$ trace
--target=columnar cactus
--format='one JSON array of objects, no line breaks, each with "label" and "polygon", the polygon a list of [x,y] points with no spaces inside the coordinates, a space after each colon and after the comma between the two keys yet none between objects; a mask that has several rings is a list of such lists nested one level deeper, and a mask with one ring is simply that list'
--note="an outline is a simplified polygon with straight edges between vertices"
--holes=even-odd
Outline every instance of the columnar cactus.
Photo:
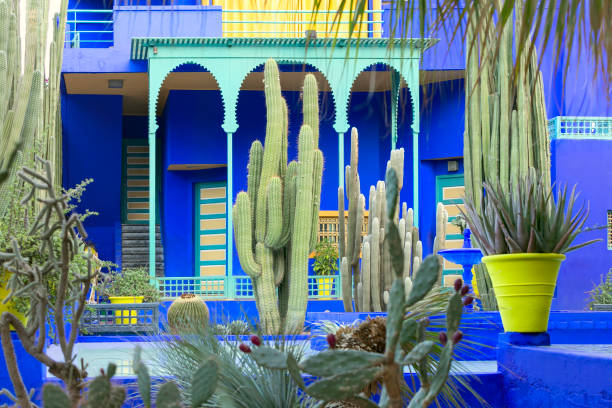
[{"label": "columnar cactus", "polygon": [[[359,406],[380,406],[366,398],[363,392],[372,382],[381,381],[383,385],[381,406],[393,408],[407,407],[412,408],[430,406],[446,383],[450,371],[455,345],[462,339],[462,333],[458,330],[463,309],[462,294],[468,291],[459,279],[448,299],[446,326],[446,331],[440,336],[442,349],[439,360],[431,365],[431,360],[427,358],[434,346],[434,341],[425,340],[427,321],[410,318],[407,311],[428,294],[437,281],[440,267],[439,256],[429,256],[422,263],[409,295],[405,297],[404,252],[396,215],[399,192],[398,177],[392,165],[387,170],[386,184],[386,204],[384,224],[385,235],[384,240],[388,249],[393,281],[389,296],[385,349],[384,353],[336,349],[336,338],[330,333],[327,338],[330,349],[312,355],[298,363],[292,355],[263,345],[241,349],[251,355],[259,365],[271,369],[286,370],[299,387],[309,396],[322,401],[343,401]],[[421,387],[411,398],[401,390],[408,388],[403,375],[405,366],[409,366],[419,377]],[[302,374],[309,375],[317,379],[307,385],[303,381]]]},{"label": "columnar cactus", "polygon": [[[19,25],[20,1],[0,0],[0,153],[0,182],[9,179],[18,183],[17,172],[24,164],[33,161],[34,153],[52,162],[57,184],[61,177],[61,130],[59,124],[59,90],[67,1],[62,1],[60,14],[53,19],[54,24],[53,39],[50,44],[49,54],[49,72],[48,83],[44,84],[45,53],[48,18],[48,9],[44,0],[32,0],[27,2],[26,13],[25,53],[22,67],[21,40]],[[4,199],[12,183],[3,183],[0,187],[0,212],[5,211],[8,200]],[[59,19],[59,24],[54,23]]]},{"label": "columnar cactus", "polygon": [[[399,194],[394,203],[388,203],[386,196],[386,185],[384,181],[378,181],[376,187],[370,186],[368,226],[367,233],[361,246],[361,231],[363,220],[365,198],[360,192],[358,169],[358,137],[357,130],[353,128],[351,140],[351,163],[346,169],[347,194],[349,202],[348,226],[346,233],[344,226],[344,194],[341,186],[338,190],[339,220],[339,253],[342,260],[341,267],[343,302],[346,311],[352,311],[353,301],[358,312],[380,312],[387,309],[387,302],[393,281],[393,274],[390,254],[385,242],[385,227],[384,220],[391,215],[401,237],[401,246],[403,253],[403,271],[402,275],[406,285],[410,285],[423,260],[422,243],[419,239],[419,229],[413,225],[413,210],[408,208],[406,203],[402,203],[402,210],[400,215]],[[434,240],[434,255],[444,247],[448,215],[440,202],[436,214],[436,236]],[[391,151],[391,157],[387,164],[387,170],[393,169],[398,177],[400,191],[403,183],[404,149]],[[441,261],[437,282],[440,283],[442,274]],[[356,294],[354,300],[350,293]],[[362,257],[360,266],[360,253]]]},{"label": "columnar cactus", "polygon": [[[512,24],[506,24],[500,40],[499,53],[486,44],[493,34],[494,27],[470,22],[467,29],[466,45],[473,44],[466,53],[465,109],[464,160],[466,194],[478,209],[483,198],[483,181],[495,188],[499,185],[508,192],[519,178],[524,179],[530,166],[535,168],[538,174],[550,183],[550,148],[542,76],[538,68],[537,53],[522,53],[515,67],[513,60]],[[476,277],[483,306],[487,309],[495,309],[496,305],[489,278],[483,265],[477,265]],[[517,28],[521,23],[522,6],[516,6],[515,12]],[[501,3],[496,0],[497,12],[501,13]]]},{"label": "columnar cactus", "polygon": [[308,256],[316,244],[323,163],[323,156],[318,147],[319,124],[318,91],[315,75],[309,74],[305,77],[303,105],[304,121],[299,134],[297,161],[287,162],[288,113],[286,103],[281,94],[279,71],[276,62],[270,58],[265,65],[264,76],[267,116],[265,147],[258,141],[252,143],[248,168],[248,190],[238,194],[233,211],[236,246],[242,268],[252,279],[256,302],[263,330],[265,334],[298,333],[302,331],[306,311],[308,288]]}]

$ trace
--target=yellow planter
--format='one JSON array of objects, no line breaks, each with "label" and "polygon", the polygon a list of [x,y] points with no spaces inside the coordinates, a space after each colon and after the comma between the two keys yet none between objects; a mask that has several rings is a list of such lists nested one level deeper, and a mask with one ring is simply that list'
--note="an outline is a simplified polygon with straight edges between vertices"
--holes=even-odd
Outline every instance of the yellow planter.
[{"label": "yellow planter", "polygon": [[547,331],[548,321],[552,299],[561,262],[565,259],[565,255],[560,254],[523,253],[519,254],[510,254],[486,256],[481,259],[486,265],[490,276],[497,300],[503,325],[506,332],[534,333]]},{"label": "yellow planter", "polygon": [[[109,296],[110,304],[126,304],[143,303],[144,297],[142,296]],[[133,316],[137,316],[137,310],[115,310],[115,316],[124,317]],[[137,324],[137,318],[116,318],[115,321],[116,324],[122,324],[126,325],[130,324],[134,325]]]},{"label": "yellow planter", "polygon": [[333,289],[334,278],[317,277],[317,288],[319,299],[326,299],[331,298],[332,289]]},{"label": "yellow planter", "polygon": [[[4,287],[5,286],[0,286],[0,316],[4,311],[9,312],[13,314],[25,325],[27,321],[26,317],[22,314],[15,310],[14,306],[12,301],[6,303],[2,303],[9,294],[9,290]],[[15,330],[14,329],[11,325],[11,330]]]}]

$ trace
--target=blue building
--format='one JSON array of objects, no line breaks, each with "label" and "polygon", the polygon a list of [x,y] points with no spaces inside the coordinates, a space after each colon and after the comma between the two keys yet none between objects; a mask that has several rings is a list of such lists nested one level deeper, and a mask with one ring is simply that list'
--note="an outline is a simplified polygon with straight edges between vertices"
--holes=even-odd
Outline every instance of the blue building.
[{"label": "blue building", "polygon": [[[435,204],[441,200],[453,217],[463,189],[464,55],[458,38],[449,44],[442,33],[427,33],[432,39],[415,40],[410,55],[389,54],[386,39],[392,19],[388,4],[371,0],[358,52],[355,42],[339,42],[335,48],[327,37],[332,11],[316,21],[317,37],[305,52],[304,28],[310,17],[295,18],[278,10],[248,10],[249,1],[201,2],[184,0],[171,5],[140,5],[121,1],[83,0],[71,2],[62,72],[63,184],[70,187],[85,178],[94,178],[80,205],[101,214],[88,218],[86,227],[101,257],[124,267],[153,264],[160,287],[168,298],[189,290],[216,298],[248,298],[252,295],[233,246],[230,209],[236,194],[246,188],[246,168],[250,143],[265,136],[265,119],[262,64],[270,56],[281,63],[281,81],[290,112],[290,157],[294,156],[301,115],[300,90],[305,72],[316,72],[321,92],[321,147],[325,159],[321,207],[326,217],[337,216],[337,187],[343,183],[343,167],[348,164],[350,127],[359,128],[361,188],[363,192],[382,178],[391,147],[405,147],[406,171],[402,199],[415,209],[425,253],[431,252],[435,230]],[[572,65],[565,84],[546,54],[542,65],[550,124],[553,180],[577,185],[584,198],[590,200],[591,215],[587,223],[603,225],[612,217],[612,171],[607,162],[612,155],[612,109],[601,88],[590,82],[586,57]],[[605,240],[568,256],[560,275],[553,308],[582,309],[586,305],[587,292],[612,265],[612,234],[606,229],[587,233]],[[461,238],[449,224],[447,245],[460,246]],[[448,280],[453,281],[458,267],[447,263]],[[345,55],[360,55],[359,63],[347,63]]]}]

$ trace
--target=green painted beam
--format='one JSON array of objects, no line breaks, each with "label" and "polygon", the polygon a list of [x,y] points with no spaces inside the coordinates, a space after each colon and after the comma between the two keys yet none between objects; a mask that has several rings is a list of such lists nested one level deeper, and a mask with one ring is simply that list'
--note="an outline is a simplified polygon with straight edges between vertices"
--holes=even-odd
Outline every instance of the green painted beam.
[{"label": "green painted beam", "polygon": [[345,188],[344,187],[344,133],[342,133],[338,132],[338,157],[339,187]]},{"label": "green painted beam", "polygon": [[[227,230],[226,236],[227,240],[226,253],[226,264],[227,270],[226,275],[231,277],[233,273],[233,213],[232,209],[233,199],[233,133],[229,132],[227,134],[227,189],[226,194],[227,202],[226,206],[227,222],[226,228]],[[227,279],[230,283],[229,288],[226,288],[226,296],[232,297],[235,292],[235,281],[232,279]]]}]

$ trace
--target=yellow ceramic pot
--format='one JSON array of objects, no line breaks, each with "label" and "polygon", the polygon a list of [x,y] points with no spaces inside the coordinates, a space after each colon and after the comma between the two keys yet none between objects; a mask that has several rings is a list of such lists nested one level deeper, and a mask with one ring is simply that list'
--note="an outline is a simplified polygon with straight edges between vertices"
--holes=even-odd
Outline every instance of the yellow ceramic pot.
[{"label": "yellow ceramic pot", "polygon": [[[4,299],[9,295],[9,290],[4,287],[0,285],[0,316],[4,311],[9,312],[13,314],[26,326],[27,321],[26,317],[21,313],[16,310],[12,301],[6,302],[8,303],[3,303]],[[15,330],[14,329],[11,324],[11,330]]]},{"label": "yellow ceramic pot", "polygon": [[[109,301],[113,304],[126,304],[143,303],[144,296],[109,296]],[[133,316],[137,316],[137,310],[115,310],[115,316],[124,317]],[[137,318],[116,318],[115,321],[116,324],[122,324],[126,325],[130,324],[134,325],[137,324]]]},{"label": "yellow ceramic pot", "polygon": [[317,287],[319,298],[320,299],[327,299],[331,297],[331,294],[333,286],[334,279],[332,278],[317,277]]},{"label": "yellow ceramic pot", "polygon": [[497,300],[503,325],[506,332],[534,333],[547,331],[548,321],[552,299],[561,262],[565,259],[565,255],[552,253],[522,253],[518,254],[510,254],[486,256],[481,259],[486,265],[490,276]]}]

